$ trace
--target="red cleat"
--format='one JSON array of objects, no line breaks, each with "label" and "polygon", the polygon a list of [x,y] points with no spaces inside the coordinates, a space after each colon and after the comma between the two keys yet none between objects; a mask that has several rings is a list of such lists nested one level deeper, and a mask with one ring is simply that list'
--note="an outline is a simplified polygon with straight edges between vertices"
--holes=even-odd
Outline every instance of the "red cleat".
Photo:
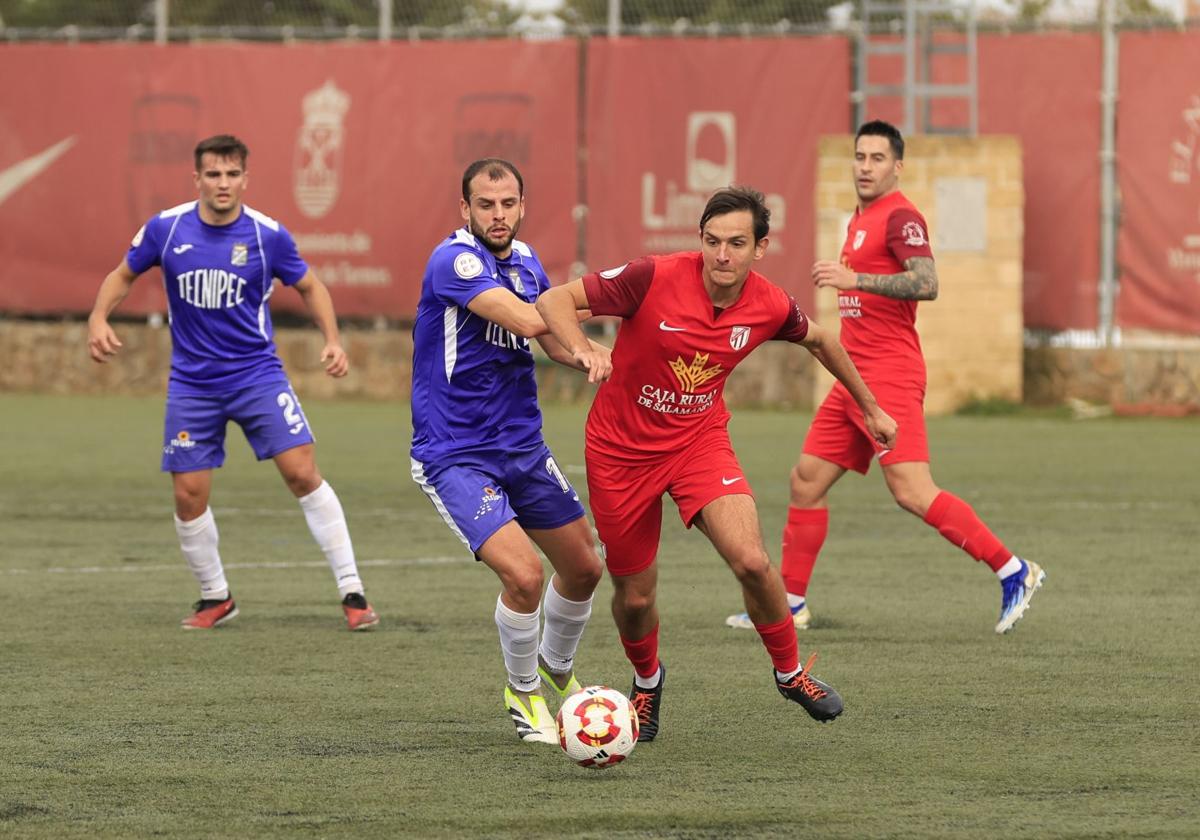
[{"label": "red cleat", "polygon": [[359,631],[368,630],[379,624],[379,617],[366,600],[364,595],[360,593],[350,593],[343,598],[342,605],[350,631]]},{"label": "red cleat", "polygon": [[186,630],[201,629],[212,629],[232,619],[238,615],[238,609],[231,595],[223,600],[209,600],[203,599],[195,603],[193,614],[181,620],[181,627]]}]

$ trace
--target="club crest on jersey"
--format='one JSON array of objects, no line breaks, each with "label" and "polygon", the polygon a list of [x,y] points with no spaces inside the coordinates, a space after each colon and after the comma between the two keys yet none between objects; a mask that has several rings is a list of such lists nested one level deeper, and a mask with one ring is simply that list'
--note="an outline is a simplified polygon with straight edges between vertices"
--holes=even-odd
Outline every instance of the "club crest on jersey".
[{"label": "club crest on jersey", "polygon": [[746,346],[751,331],[749,327],[741,326],[734,326],[731,331],[730,338],[730,344],[733,350],[740,350]]},{"label": "club crest on jersey", "polygon": [[462,252],[455,259],[453,265],[455,273],[462,279],[470,279],[480,275],[483,270],[483,263],[475,254],[468,252]]},{"label": "club crest on jersey", "polygon": [[247,265],[248,255],[248,246],[243,243],[235,243],[232,248],[230,260],[231,264],[235,266],[243,266]]},{"label": "club crest on jersey", "polygon": [[856,250],[860,249],[866,238],[866,230],[858,230],[855,234],[851,249]]},{"label": "club crest on jersey", "polygon": [[920,247],[928,244],[925,232],[921,225],[913,220],[904,224],[901,233],[904,238],[906,244],[912,247]]},{"label": "club crest on jersey", "polygon": [[523,295],[525,291],[520,275],[519,269],[513,267],[508,270],[508,275],[512,286],[515,292]]}]

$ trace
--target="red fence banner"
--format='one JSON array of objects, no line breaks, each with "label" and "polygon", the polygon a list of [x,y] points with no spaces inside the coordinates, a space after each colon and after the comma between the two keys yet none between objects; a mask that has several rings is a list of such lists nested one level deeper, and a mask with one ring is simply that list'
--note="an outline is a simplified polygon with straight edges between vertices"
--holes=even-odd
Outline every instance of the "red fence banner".
[{"label": "red fence banner", "polygon": [[610,268],[642,255],[699,249],[698,221],[710,193],[732,183],[751,185],[766,195],[772,214],[770,245],[756,269],[794,295],[804,308],[811,308],[813,297],[810,270],[814,258],[816,154],[817,139],[823,134],[845,134],[851,122],[848,40],[836,37],[786,39],[644,39],[592,40],[587,45],[587,92],[586,263],[590,270]]},{"label": "red fence banner", "polygon": [[[424,263],[436,243],[458,226],[461,173],[467,162],[486,155],[510,158],[523,172],[529,198],[526,224],[519,235],[538,250],[552,277],[565,278],[577,253],[578,44],[573,40],[541,43],[499,41],[378,44],[108,46],[13,45],[0,49],[0,111],[0,311],[41,314],[89,311],[101,278],[120,261],[133,234],[151,214],[194,198],[192,149],[200,138],[219,133],[237,134],[249,145],[247,204],[281,221],[294,235],[305,259],[330,288],[340,316],[406,318],[414,315]],[[156,271],[141,280],[119,313],[148,313],[165,309]],[[278,294],[272,302],[299,307],[298,295]],[[476,73],[463,70],[467,54]]]},{"label": "red fence banner", "polygon": [[1118,242],[1120,289],[1116,310],[1116,323],[1123,328],[1139,328],[1200,335],[1200,31],[1173,33],[1122,33],[1120,44],[1117,156],[1121,202],[1121,224]]},{"label": "red fence banner", "polygon": [[1091,34],[1039,33],[980,36],[978,43],[979,133],[1013,134],[1021,138],[1025,189],[1024,319],[1026,327],[1056,330],[1097,328],[1098,319],[1099,231],[1099,184],[1101,46],[1099,37]]}]

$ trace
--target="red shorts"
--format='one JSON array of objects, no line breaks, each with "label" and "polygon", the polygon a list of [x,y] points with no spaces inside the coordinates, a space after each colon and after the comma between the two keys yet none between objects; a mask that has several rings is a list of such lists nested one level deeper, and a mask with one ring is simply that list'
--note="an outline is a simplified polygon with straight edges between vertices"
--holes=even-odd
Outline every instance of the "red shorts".
[{"label": "red shorts", "polygon": [[801,451],[865,475],[873,458],[878,457],[882,465],[907,462],[928,462],[929,458],[923,406],[924,387],[883,387],[872,390],[880,405],[898,424],[896,446],[890,450],[883,449],[867,432],[862,411],[842,385],[838,382],[817,410]]},{"label": "red shorts", "polygon": [[586,460],[589,503],[608,569],[613,576],[633,575],[650,567],[657,555],[662,521],[662,495],[669,493],[678,507],[682,522],[689,528],[704,506],[721,496],[753,493],[733,451],[725,424],[719,424],[701,434],[687,449],[666,459],[640,463],[608,459],[587,449]]}]

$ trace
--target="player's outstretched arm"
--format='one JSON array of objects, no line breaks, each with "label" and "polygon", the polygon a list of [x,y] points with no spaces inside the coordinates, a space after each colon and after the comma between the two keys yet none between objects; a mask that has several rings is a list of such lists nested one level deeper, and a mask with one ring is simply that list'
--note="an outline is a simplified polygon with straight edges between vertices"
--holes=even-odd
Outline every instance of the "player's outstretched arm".
[{"label": "player's outstretched arm", "polygon": [[897,274],[875,274],[857,273],[841,263],[820,260],[813,265],[812,274],[815,285],[819,288],[830,287],[846,291],[861,290],[900,300],[936,300],[938,293],[938,280],[934,260],[927,256],[913,256],[904,261],[905,271]]},{"label": "player's outstretched arm", "polygon": [[294,287],[301,296],[314,322],[322,334],[325,342],[320,358],[327,374],[336,378],[345,376],[349,369],[348,357],[340,341],[340,335],[332,298],[327,288],[310,269]]},{"label": "player's outstretched arm", "polygon": [[595,383],[605,381],[610,377],[612,369],[611,353],[605,348],[590,341],[580,328],[578,313],[590,309],[582,279],[576,279],[566,284],[552,288],[540,295],[536,303],[536,308],[553,336],[570,354],[579,368],[588,372],[588,382]]},{"label": "player's outstretched arm", "polygon": [[881,409],[875,398],[837,337],[827,330],[810,321],[807,335],[802,343],[824,367],[844,385],[863,411],[867,429],[874,439],[887,448],[894,446],[898,429],[895,421]]},{"label": "player's outstretched arm", "polygon": [[115,355],[122,344],[109,323],[108,318],[111,313],[129,293],[137,276],[123,259],[119,265],[107,275],[101,285],[88,320],[88,348],[92,359],[98,363],[105,363],[109,357]]}]

